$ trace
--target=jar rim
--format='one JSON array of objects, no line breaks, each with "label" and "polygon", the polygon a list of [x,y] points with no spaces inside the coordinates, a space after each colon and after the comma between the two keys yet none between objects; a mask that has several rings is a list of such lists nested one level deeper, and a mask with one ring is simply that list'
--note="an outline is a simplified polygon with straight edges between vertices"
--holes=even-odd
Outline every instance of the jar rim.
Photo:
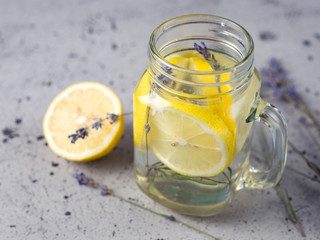
[{"label": "jar rim", "polygon": [[[183,71],[190,74],[207,75],[212,74],[216,75],[217,74],[222,74],[237,71],[235,70],[244,66],[253,53],[254,49],[254,43],[252,38],[248,31],[243,27],[239,24],[227,18],[222,17],[214,15],[206,14],[190,14],[188,15],[184,15],[169,19],[158,26],[152,33],[149,40],[149,48],[156,59],[166,66],[179,71]],[[165,29],[165,27],[171,23],[173,23],[178,20],[185,19],[187,18],[202,18],[207,23],[214,22],[209,19],[216,20],[223,20],[231,24],[233,24],[241,29],[245,35],[249,44],[249,48],[247,52],[243,58],[238,62],[230,67],[226,68],[222,70],[202,71],[193,70],[180,67],[171,63],[163,57],[155,46],[156,37],[159,31]],[[191,19],[189,23],[196,22],[201,22],[201,19],[191,21]],[[170,27],[174,27],[178,25],[173,25]],[[230,81],[224,82],[226,83]]]}]

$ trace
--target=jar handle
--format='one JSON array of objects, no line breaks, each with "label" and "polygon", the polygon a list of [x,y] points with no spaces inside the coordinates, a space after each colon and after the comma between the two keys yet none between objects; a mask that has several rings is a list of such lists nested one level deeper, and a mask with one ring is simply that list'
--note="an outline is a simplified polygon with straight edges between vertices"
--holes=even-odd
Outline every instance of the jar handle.
[{"label": "jar handle", "polygon": [[258,189],[269,188],[274,186],[280,181],[285,167],[287,154],[287,126],[286,121],[283,115],[277,108],[261,99],[257,110],[261,109],[258,113],[259,115],[254,119],[255,121],[263,124],[269,128],[272,134],[273,154],[272,152],[271,166],[269,170],[260,170],[253,167],[249,164],[243,175],[239,185],[237,189],[248,188],[254,188]]}]

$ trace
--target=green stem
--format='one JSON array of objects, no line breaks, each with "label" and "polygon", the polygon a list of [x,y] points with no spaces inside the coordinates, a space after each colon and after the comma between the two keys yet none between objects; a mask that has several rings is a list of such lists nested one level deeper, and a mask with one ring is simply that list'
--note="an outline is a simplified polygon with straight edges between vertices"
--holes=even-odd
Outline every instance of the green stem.
[{"label": "green stem", "polygon": [[[147,133],[146,129],[144,129],[145,133],[145,137],[146,141],[145,140],[146,156],[146,166],[148,170],[146,175],[148,176],[150,173],[151,169],[149,167],[149,161],[148,146],[148,131]],[[145,127],[148,123],[149,125],[149,118],[150,108],[151,107],[147,106],[146,117],[146,123]]]},{"label": "green stem", "polygon": [[303,237],[305,237],[306,236],[302,227],[296,215],[296,211],[293,208],[291,203],[289,199],[289,196],[287,190],[284,191],[286,191],[286,195],[285,196],[280,187],[280,184],[278,184],[275,186],[276,192],[277,190],[278,195],[282,201],[287,210],[288,211],[290,220],[296,225],[302,236]]},{"label": "green stem", "polygon": [[296,148],[291,141],[288,140],[289,145],[290,145],[294,152],[296,152],[307,164],[319,177],[320,175],[320,169],[317,165],[306,158],[305,155]]},{"label": "green stem", "polygon": [[140,208],[144,210],[146,210],[150,212],[163,217],[167,217],[169,215],[159,213],[148,208],[144,207],[141,205],[132,201],[128,200],[124,198],[119,195],[115,194],[113,191],[109,191],[109,194],[123,201],[135,206]]},{"label": "green stem", "polygon": [[310,118],[314,125],[317,129],[320,134],[320,124],[314,115],[309,109],[305,103],[302,99],[300,99],[301,105],[297,107],[299,108],[298,109],[300,110],[304,113]]},{"label": "green stem", "polygon": [[165,166],[162,162],[158,161],[160,162],[157,162],[153,164],[150,166],[148,167],[152,169],[157,169],[165,167]]},{"label": "green stem", "polygon": [[181,175],[167,168],[158,168],[154,167],[153,168],[155,171],[159,171],[165,174],[175,177],[175,178],[180,180],[183,181],[183,180],[197,182],[197,183],[213,185],[222,184],[230,184],[230,181],[228,176],[223,172],[228,181],[229,182],[224,182],[209,178],[203,177],[201,177],[198,179],[194,177],[190,177]]},{"label": "green stem", "polygon": [[320,150],[320,143],[319,142],[314,135],[312,131],[311,132],[309,128],[306,124],[305,127],[309,135],[310,135],[314,142],[318,147]]},{"label": "green stem", "polygon": [[225,177],[230,185],[231,181],[231,180],[225,172],[222,172],[222,173]]},{"label": "green stem", "polygon": [[134,113],[132,112],[127,112],[125,113],[124,113],[120,116],[132,115]]},{"label": "green stem", "polygon": [[303,205],[305,206],[302,206],[295,210],[296,213],[301,210],[305,208],[306,208],[310,207],[307,205]]},{"label": "green stem", "polygon": [[[208,65],[209,64],[213,71],[220,70],[222,70],[218,68],[217,70],[215,66],[215,62],[207,60]],[[216,78],[217,79],[216,82],[219,83],[220,83],[220,75],[217,75]],[[218,92],[220,95],[221,91],[221,87],[219,86],[218,86]]]},{"label": "green stem", "polygon": [[296,108],[302,112],[309,117],[312,122],[317,129],[320,134],[320,124],[317,119],[314,115],[309,109],[307,105],[308,104],[305,104],[304,100],[300,97],[298,102],[289,98],[290,99],[287,99],[288,102],[296,106]]},{"label": "green stem", "polygon": [[296,210],[293,209],[290,199],[287,189],[285,189],[286,197],[288,199],[287,204],[288,202],[289,209],[291,213],[295,220],[295,224],[296,224],[298,228],[301,233],[301,234],[304,238],[306,236],[299,221],[298,220],[297,216],[296,215]]},{"label": "green stem", "polygon": [[178,223],[196,231],[205,235],[213,239],[218,240],[220,239],[212,235],[193,226],[175,218],[166,214],[155,212],[157,211],[152,210],[132,201],[126,199],[118,195],[111,191],[110,190],[109,194],[114,197],[118,198],[118,199],[128,203],[135,206],[152,213],[157,215],[163,217],[170,219],[174,219],[172,221],[178,222]]},{"label": "green stem", "polygon": [[208,233],[203,231],[188,224],[176,219],[175,221],[189,228],[199,232],[211,238],[216,240],[220,240],[219,238],[215,237]]},{"label": "green stem", "polygon": [[287,169],[297,174],[309,179],[310,180],[320,183],[320,180],[314,178],[309,176],[310,175],[308,175],[293,168],[289,166],[286,166],[286,170]]}]

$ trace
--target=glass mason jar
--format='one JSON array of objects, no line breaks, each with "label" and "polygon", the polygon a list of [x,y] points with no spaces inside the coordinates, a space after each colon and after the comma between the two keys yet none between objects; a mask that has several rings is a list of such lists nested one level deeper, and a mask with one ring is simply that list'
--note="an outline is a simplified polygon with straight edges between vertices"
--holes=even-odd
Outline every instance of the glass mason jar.
[{"label": "glass mason jar", "polygon": [[[137,185],[148,196],[158,202],[183,214],[198,216],[210,216],[218,213],[228,205],[235,192],[244,188],[268,188],[274,186],[281,178],[286,161],[287,141],[287,131],[285,119],[275,107],[261,99],[259,95],[261,81],[258,71],[254,68],[253,41],[248,32],[237,23],[220,17],[208,15],[188,15],[171,19],[155,29],[150,38],[148,52],[148,66],[134,92],[134,166]],[[273,159],[269,170],[260,170],[250,166],[249,159],[252,137],[251,130],[254,122],[262,123],[269,128],[272,134],[273,152]]]}]

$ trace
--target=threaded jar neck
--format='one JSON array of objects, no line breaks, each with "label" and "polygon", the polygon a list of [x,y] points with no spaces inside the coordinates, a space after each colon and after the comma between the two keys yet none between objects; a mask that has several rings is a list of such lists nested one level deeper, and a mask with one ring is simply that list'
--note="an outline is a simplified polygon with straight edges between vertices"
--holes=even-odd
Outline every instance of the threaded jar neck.
[{"label": "threaded jar neck", "polygon": [[[253,74],[253,69],[254,55],[253,57],[254,44],[250,34],[240,25],[228,19],[210,15],[186,15],[169,20],[157,27],[151,35],[148,50],[148,70],[151,75],[154,82],[154,86],[162,91],[170,92],[171,94],[187,96],[191,98],[206,97],[205,94],[214,95],[234,93],[244,87]],[[173,64],[168,61],[169,56],[191,52],[196,52],[195,47],[195,43],[204,48],[203,42],[210,53],[219,54],[235,62],[230,66],[221,66],[209,71],[200,71]],[[224,86],[229,86],[224,91],[220,91]],[[202,90],[206,87],[206,91]],[[211,87],[212,91],[208,91]],[[207,60],[204,55],[201,55]]]}]

